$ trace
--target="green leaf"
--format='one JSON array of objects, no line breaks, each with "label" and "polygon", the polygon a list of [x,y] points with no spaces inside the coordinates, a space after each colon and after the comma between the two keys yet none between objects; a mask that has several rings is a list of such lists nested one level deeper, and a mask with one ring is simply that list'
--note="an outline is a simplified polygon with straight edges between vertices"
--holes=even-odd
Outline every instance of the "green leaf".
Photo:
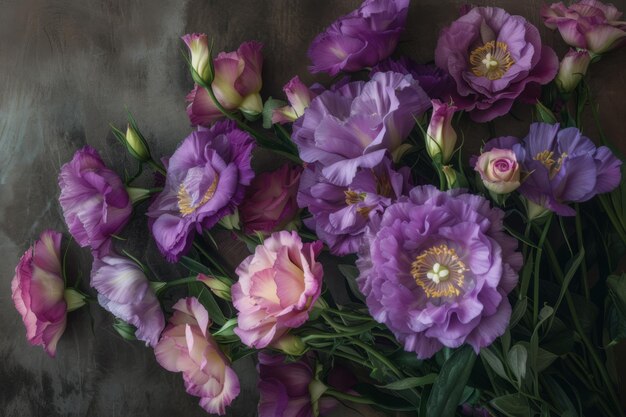
[{"label": "green leaf", "polygon": [[626,339],[626,319],[615,305],[613,301],[609,298],[607,301],[606,312],[606,324],[608,332],[609,341],[606,347],[610,347],[616,345],[620,341]]},{"label": "green leaf", "polygon": [[549,306],[544,306],[540,311],[538,317],[538,322],[533,332],[530,341],[529,349],[530,368],[537,371],[538,365],[539,336],[539,330],[544,322],[550,317],[554,314],[553,308]]},{"label": "green leaf", "polygon": [[530,417],[531,415],[529,404],[525,397],[519,394],[511,394],[503,396],[494,399],[490,402],[493,407],[508,417]]},{"label": "green leaf", "polygon": [[518,322],[522,319],[525,314],[527,309],[528,301],[527,297],[524,297],[516,302],[516,304],[512,312],[510,321],[509,328],[512,328],[516,326]]},{"label": "green leaf", "polygon": [[376,385],[380,388],[392,390],[403,390],[433,384],[436,379],[438,375],[434,373],[433,373],[420,377],[411,377],[400,380],[390,383],[386,385]]},{"label": "green leaf", "polygon": [[510,369],[516,378],[520,386],[526,374],[528,354],[527,350],[522,344],[517,344],[512,347],[507,356],[507,361]]},{"label": "green leaf", "polygon": [[178,263],[186,268],[191,272],[197,274],[211,274],[211,270],[206,266],[199,262],[187,256],[183,256]]},{"label": "green leaf", "polygon": [[505,371],[504,366],[502,362],[498,357],[498,356],[491,351],[491,348],[485,348],[480,350],[480,356],[484,363],[485,363],[498,375],[509,382],[509,378]]},{"label": "green leaf", "polygon": [[364,297],[359,289],[356,279],[359,275],[359,271],[357,267],[353,265],[343,264],[339,264],[338,268],[341,273],[346,279],[348,285],[351,291],[355,297],[365,303],[365,299]]},{"label": "green leaf", "polygon": [[443,365],[437,379],[434,384],[428,401],[427,408],[426,417],[450,417],[454,416],[465,387],[470,375],[477,357],[473,350],[470,346],[466,345],[455,351],[452,355]]},{"label": "green leaf", "polygon": [[622,274],[621,276],[612,275],[608,277],[606,282],[609,289],[609,294],[615,306],[619,311],[622,317],[626,317],[626,274]]},{"label": "green leaf", "polygon": [[210,319],[216,324],[221,326],[225,324],[227,320],[220,308],[213,295],[202,282],[188,284],[191,295],[196,297],[199,301],[207,310]]}]

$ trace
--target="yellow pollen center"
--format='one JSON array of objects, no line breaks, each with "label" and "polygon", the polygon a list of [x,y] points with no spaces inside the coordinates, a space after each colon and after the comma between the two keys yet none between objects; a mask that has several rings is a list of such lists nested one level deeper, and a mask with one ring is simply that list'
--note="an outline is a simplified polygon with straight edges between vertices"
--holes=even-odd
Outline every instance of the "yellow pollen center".
[{"label": "yellow pollen center", "polygon": [[490,80],[496,80],[502,78],[515,62],[508,51],[508,45],[503,42],[490,41],[484,45],[475,49],[470,55],[470,59],[471,69],[474,75],[488,78]]},{"label": "yellow pollen center", "polygon": [[464,274],[468,269],[458,256],[455,250],[444,244],[423,251],[420,255],[418,255],[412,265],[411,273],[416,282],[423,290],[427,297],[431,298],[436,297],[454,297],[460,295],[464,282]]},{"label": "yellow pollen center", "polygon": [[[359,203],[364,201],[367,193],[362,192],[358,192],[351,190],[344,190],[345,198],[345,202],[347,205],[351,205]],[[365,218],[367,218],[373,207],[363,206],[365,207],[360,207],[355,211]]]},{"label": "yellow pollen center", "polygon": [[533,159],[538,161],[544,165],[549,171],[549,178],[552,179],[560,170],[562,166],[564,159],[569,155],[566,153],[562,153],[558,160],[554,161],[554,152],[547,150],[538,153]]},{"label": "yellow pollen center", "polygon": [[216,174],[211,184],[205,193],[202,198],[197,204],[193,205],[191,196],[182,183],[180,186],[177,194],[178,200],[178,205],[180,213],[184,216],[191,214],[197,210],[200,207],[209,201],[214,196],[219,180],[219,176]]}]

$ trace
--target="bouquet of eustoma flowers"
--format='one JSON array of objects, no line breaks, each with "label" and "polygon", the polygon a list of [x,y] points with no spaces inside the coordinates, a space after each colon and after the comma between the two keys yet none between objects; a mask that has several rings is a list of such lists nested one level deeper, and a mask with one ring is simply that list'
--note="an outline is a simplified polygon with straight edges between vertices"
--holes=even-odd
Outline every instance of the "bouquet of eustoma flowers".
[{"label": "bouquet of eustoma flowers", "polygon": [[[53,230],[44,231],[19,261],[12,284],[12,298],[25,323],[27,340],[54,356],[69,313],[92,301],[111,313],[118,334],[153,349],[156,361],[168,371],[181,373],[185,388],[208,413],[223,415],[241,390],[232,363],[251,354],[258,359],[259,416],[319,416],[340,405],[365,405],[379,411],[424,416],[625,416],[618,397],[614,347],[626,334],[626,276],[614,275],[626,249],[626,191],[621,174],[623,158],[601,132],[591,140],[582,130],[583,120],[597,120],[594,96],[584,78],[589,68],[602,69],[601,57],[626,42],[626,25],[615,7],[596,0],[582,0],[569,6],[557,2],[541,9],[545,26],[559,31],[571,50],[561,58],[541,41],[538,29],[524,18],[495,7],[466,7],[440,34],[432,63],[424,64],[393,54],[407,20],[409,0],[367,0],[356,10],[340,18],[314,39],[309,49],[310,72],[333,75],[332,83],[306,85],[296,76],[283,87],[286,100],[262,97],[262,45],[245,41],[236,51],[215,53],[206,34],[183,35],[189,54],[185,54],[194,86],[188,97],[187,115],[194,129],[167,158],[155,156],[132,115],[125,130],[112,130],[138,164],[137,173],[123,178],[108,168],[95,148],[84,146],[59,170],[60,204],[72,240]],[[126,249],[125,227],[134,211],[144,214],[156,248],[167,261],[178,264],[183,278],[164,277]],[[79,245],[94,255],[89,290],[65,275],[67,248]],[[511,137],[505,129],[495,133],[493,119],[512,113],[533,115],[524,137]],[[251,252],[233,272],[222,260],[221,245],[226,238],[242,241]],[[274,156],[271,170],[256,173],[250,161],[260,152]],[[460,126],[487,124],[492,135],[483,137],[463,136]]]}]

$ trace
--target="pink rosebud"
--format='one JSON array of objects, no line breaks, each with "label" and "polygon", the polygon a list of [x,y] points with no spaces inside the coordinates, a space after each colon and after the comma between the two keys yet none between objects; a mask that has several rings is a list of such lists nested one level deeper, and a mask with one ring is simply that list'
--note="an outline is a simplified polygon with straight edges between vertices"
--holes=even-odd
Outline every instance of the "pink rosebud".
[{"label": "pink rosebud", "polygon": [[26,330],[27,340],[33,345],[41,345],[51,357],[55,357],[57,344],[66,327],[66,317],[68,310],[68,304],[66,300],[66,292],[74,309],[84,305],[84,299],[74,290],[65,290],[61,267],[61,244],[62,234],[55,231],[49,230],[43,232],[33,246],[28,249],[21,258],[15,270],[15,275],[11,282],[12,298],[16,308],[22,317]]},{"label": "pink rosebud", "polygon": [[322,248],[322,243],[318,241],[304,244],[296,232],[281,231],[273,233],[262,245],[257,246],[254,254],[246,258],[236,270],[239,280],[232,287],[233,304],[238,311],[238,327],[234,330],[245,345],[259,349],[266,347],[277,340],[291,328],[297,328],[306,322],[309,317],[309,313],[320,294],[323,274],[322,264],[315,261]]},{"label": "pink rosebud", "polygon": [[187,393],[194,396],[200,397],[200,406],[208,412],[221,415],[225,414],[225,407],[231,403],[239,394],[240,388],[238,377],[231,367],[229,362],[208,330],[210,323],[208,313],[196,298],[190,297],[179,300],[173,307],[174,313],[155,348],[155,356],[160,365],[171,372],[182,372]]},{"label": "pink rosebud", "polygon": [[570,48],[570,50],[563,59],[560,64],[559,72],[556,78],[556,82],[558,87],[561,92],[568,93],[572,92],[578,85],[586,73],[589,65],[591,61],[591,57],[588,51],[584,50],[577,51]]},{"label": "pink rosebud", "polygon": [[272,123],[286,123],[293,122],[304,114],[305,109],[309,106],[312,99],[318,95],[301,82],[298,76],[296,76],[287,83],[283,88],[290,104],[289,106],[278,108],[273,111],[272,118]]},{"label": "pink rosebud", "polygon": [[[262,99],[259,93],[262,85],[261,71],[262,67],[261,43],[251,41],[243,43],[236,52],[222,52],[213,60],[214,76],[211,86],[219,103],[228,111],[238,110],[251,115],[256,115],[261,113],[263,109]],[[203,87],[196,85],[187,97],[188,105],[187,112],[192,124],[197,125],[209,126],[223,116]]]},{"label": "pink rosebud", "polygon": [[512,192],[520,186],[520,168],[514,152],[509,149],[492,148],[488,151],[481,154],[477,160],[474,169],[479,173],[486,188],[496,194],[506,194]]},{"label": "pink rosebud", "polygon": [[432,100],[433,111],[429,126],[427,131],[426,146],[427,151],[431,158],[435,159],[436,157],[440,156],[442,164],[446,164],[450,159],[454,152],[457,139],[457,135],[451,124],[454,114],[457,110],[457,107],[448,103],[442,103],[439,99]]},{"label": "pink rosebud", "polygon": [[262,232],[268,234],[277,229],[282,229],[295,218],[299,211],[296,199],[302,168],[298,166],[293,167],[286,164],[275,171],[260,174],[255,177],[247,191],[246,197],[239,207],[240,218],[247,233]]},{"label": "pink rosebud", "polygon": [[182,39],[189,49],[191,57],[191,65],[195,73],[193,74],[195,83],[207,85],[211,83],[213,76],[210,63],[211,55],[208,43],[208,38],[206,34],[195,34],[187,34],[182,37]]},{"label": "pink rosebud", "polygon": [[582,0],[567,7],[561,2],[542,6],[542,16],[547,27],[553,29],[558,29],[565,42],[574,48],[586,49],[595,54],[605,53],[623,44],[626,38],[626,23],[619,20],[622,14],[612,4],[605,4],[597,0]]}]

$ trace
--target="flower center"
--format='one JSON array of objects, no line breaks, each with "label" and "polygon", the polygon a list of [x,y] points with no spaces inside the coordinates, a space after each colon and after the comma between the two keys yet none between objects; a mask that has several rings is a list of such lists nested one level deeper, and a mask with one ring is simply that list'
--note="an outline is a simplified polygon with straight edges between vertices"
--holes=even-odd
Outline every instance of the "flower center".
[{"label": "flower center", "polygon": [[447,245],[443,244],[423,251],[420,255],[418,255],[412,265],[411,273],[416,282],[424,291],[427,297],[449,297],[458,296],[461,292],[464,282],[464,274],[468,269],[458,256],[453,248],[449,248]]},{"label": "flower center", "polygon": [[560,170],[563,164],[564,159],[569,155],[566,153],[562,153],[558,160],[554,161],[554,152],[547,150],[538,153],[533,159],[538,161],[544,165],[548,169],[549,173],[549,178],[552,179]]},{"label": "flower center", "polygon": [[184,216],[191,214],[197,210],[200,207],[209,201],[214,195],[216,191],[219,180],[219,177],[216,173],[212,182],[202,197],[198,202],[194,204],[194,200],[192,196],[186,188],[184,183],[180,185],[177,193],[179,212]]},{"label": "flower center", "polygon": [[[366,192],[357,192],[349,189],[344,191],[345,197],[345,202],[347,205],[351,205],[360,203],[364,201],[366,196]],[[367,218],[373,207],[363,206],[365,207],[360,207],[356,210],[362,217]]]},{"label": "flower center", "polygon": [[490,41],[484,45],[475,49],[470,55],[470,62],[472,66],[472,71],[474,75],[488,78],[490,80],[496,80],[502,78],[515,62],[508,51],[508,45],[503,42]]}]

